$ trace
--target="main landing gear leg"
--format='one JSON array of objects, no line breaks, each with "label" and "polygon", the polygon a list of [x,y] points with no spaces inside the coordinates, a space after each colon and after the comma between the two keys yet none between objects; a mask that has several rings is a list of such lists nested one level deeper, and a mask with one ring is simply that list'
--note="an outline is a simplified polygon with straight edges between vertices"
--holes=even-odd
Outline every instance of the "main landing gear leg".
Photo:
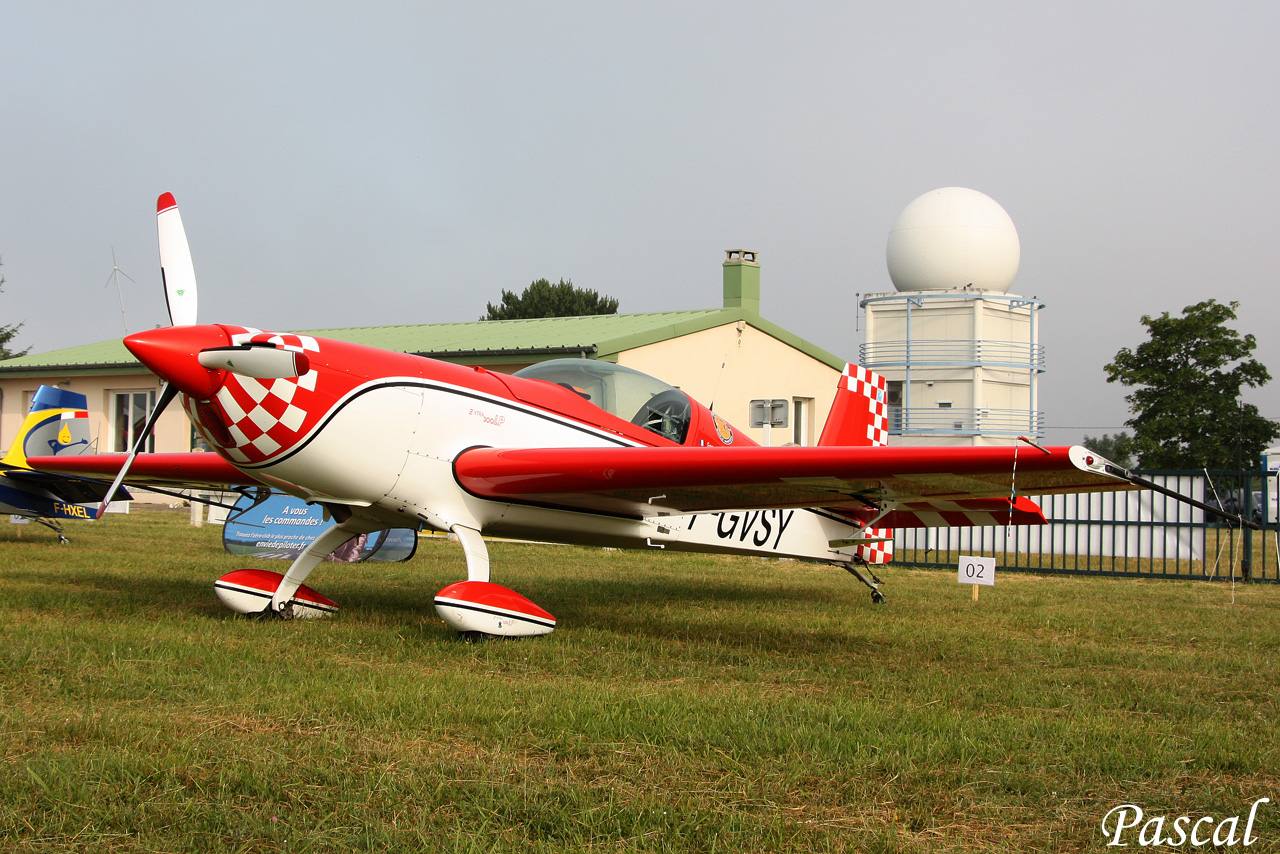
[{"label": "main landing gear leg", "polygon": [[292,598],[315,567],[340,545],[363,531],[348,529],[344,524],[338,524],[328,530],[315,539],[294,561],[276,589],[267,610],[287,619],[293,616]]},{"label": "main landing gear leg", "polygon": [[459,525],[455,525],[450,529],[458,538],[463,548],[467,567],[468,581],[488,582],[490,578],[490,564],[486,545],[479,531],[475,529]]},{"label": "main landing gear leg", "polygon": [[882,582],[872,572],[870,578],[859,569],[858,563],[848,563],[842,565],[845,569],[868,587],[871,591],[871,599],[874,604],[884,604],[886,600],[885,596],[880,592],[879,587]]},{"label": "main landing gear leg", "polygon": [[35,521],[42,525],[51,529],[56,533],[60,544],[65,544],[69,543],[69,539],[64,534],[61,526],[48,520],[39,518],[35,518]]},{"label": "main landing gear leg", "polygon": [[486,544],[478,530],[456,524],[451,529],[462,545],[466,559],[468,579],[447,586],[437,593],[434,601],[437,613],[446,624],[468,639],[485,636],[520,637],[547,634],[555,628],[555,617],[515,591],[490,582],[489,559]]}]

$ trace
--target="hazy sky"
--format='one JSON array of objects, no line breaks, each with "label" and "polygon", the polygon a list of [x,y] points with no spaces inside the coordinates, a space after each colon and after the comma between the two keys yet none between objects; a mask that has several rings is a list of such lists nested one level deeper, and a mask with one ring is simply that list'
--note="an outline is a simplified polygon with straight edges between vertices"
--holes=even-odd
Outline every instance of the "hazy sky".
[{"label": "hazy sky", "polygon": [[[156,253],[155,198],[171,190],[181,204],[201,288],[201,320],[287,329],[475,320],[504,287],[519,291],[535,278],[565,279],[619,298],[623,313],[720,306],[723,249],[746,248],[760,252],[764,316],[846,359],[858,358],[857,293],[892,291],[884,261],[887,231],[904,206],[929,189],[959,185],[981,190],[1005,206],[1020,232],[1023,262],[1012,292],[1039,297],[1048,364],[1040,389],[1051,442],[1117,430],[1128,416],[1122,388],[1107,384],[1101,367],[1120,349],[1145,339],[1139,318],[1211,298],[1241,302],[1238,329],[1259,336],[1258,357],[1280,377],[1275,272],[1280,266],[1279,6],[1273,3],[738,2],[726,3],[12,3],[0,15],[5,80],[0,86],[0,251],[5,279],[0,322],[25,322],[18,344],[38,352],[119,337],[124,331],[110,258],[118,261],[129,331],[166,323]],[[1248,398],[1280,420],[1279,380]]]}]

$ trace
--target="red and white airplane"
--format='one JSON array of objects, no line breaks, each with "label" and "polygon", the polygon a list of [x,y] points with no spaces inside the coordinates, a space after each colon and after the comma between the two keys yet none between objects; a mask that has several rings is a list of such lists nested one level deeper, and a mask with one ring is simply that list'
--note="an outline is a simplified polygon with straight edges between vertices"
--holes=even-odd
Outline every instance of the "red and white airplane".
[{"label": "red and white airplane", "polygon": [[324,506],[338,523],[297,558],[283,576],[259,570],[236,570],[215,585],[222,600],[240,612],[301,616],[330,611],[337,606],[302,584],[324,556],[351,537],[393,527],[425,527],[457,535],[465,555],[468,578],[438,592],[435,608],[448,625],[460,631],[512,636],[543,634],[555,627],[554,617],[519,594],[492,583],[484,535],[578,544],[775,556],[825,562],[851,571],[883,602],[872,566],[890,559],[892,527],[1043,524],[1043,513],[1026,495],[1127,489],[1146,484],[1083,447],[886,447],[884,382],[871,372],[847,367],[817,447],[761,447],[675,387],[620,365],[584,359],[546,361],[510,375],[337,341],[240,326],[197,324],[195,278],[185,232],[172,194],[158,201],[159,245],[172,326],[133,334],[123,340],[130,351],[166,383],[138,446],[176,395],[201,436],[217,453],[104,455],[30,458],[36,469],[147,485],[269,487]]}]

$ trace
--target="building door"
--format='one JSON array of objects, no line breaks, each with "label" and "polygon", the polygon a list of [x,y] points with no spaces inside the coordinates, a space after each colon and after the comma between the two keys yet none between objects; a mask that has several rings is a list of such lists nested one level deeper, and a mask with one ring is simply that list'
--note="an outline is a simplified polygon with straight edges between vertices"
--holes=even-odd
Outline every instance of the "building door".
[{"label": "building door", "polygon": [[[127,452],[132,450],[134,443],[144,427],[147,420],[156,403],[156,390],[128,390],[113,392],[114,413],[113,417],[114,435],[113,449],[117,452]],[[154,432],[147,440],[146,445],[142,450],[154,453]]]}]

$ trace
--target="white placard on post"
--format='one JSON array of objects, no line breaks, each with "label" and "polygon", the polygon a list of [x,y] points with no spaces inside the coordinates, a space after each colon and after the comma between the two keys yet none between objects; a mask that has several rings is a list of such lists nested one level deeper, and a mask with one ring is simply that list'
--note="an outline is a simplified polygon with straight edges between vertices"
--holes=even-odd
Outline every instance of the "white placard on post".
[{"label": "white placard on post", "polygon": [[996,561],[994,557],[972,556],[961,555],[959,559],[958,582],[962,584],[994,586],[995,581]]}]

